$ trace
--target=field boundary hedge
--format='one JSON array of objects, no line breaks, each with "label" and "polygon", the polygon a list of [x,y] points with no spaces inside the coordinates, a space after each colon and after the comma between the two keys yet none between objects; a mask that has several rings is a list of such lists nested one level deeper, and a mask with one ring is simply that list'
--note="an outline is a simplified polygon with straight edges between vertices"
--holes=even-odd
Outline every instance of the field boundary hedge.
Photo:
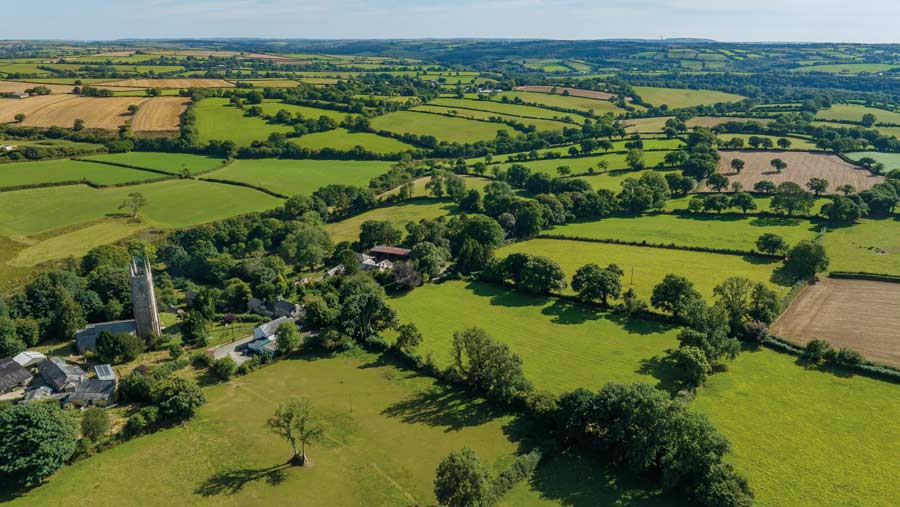
[{"label": "field boundary hedge", "polygon": [[900,283],[900,276],[896,275],[861,272],[854,272],[834,271],[829,273],[829,278],[840,279],[874,281],[890,283]]},{"label": "field boundary hedge", "polygon": [[753,250],[723,249],[710,247],[679,245],[673,244],[655,243],[644,241],[629,241],[612,238],[589,238],[580,236],[576,236],[557,234],[540,234],[533,237],[535,239],[561,240],[611,244],[640,247],[700,252],[725,255],[746,256],[753,256],[773,260],[781,260],[784,258],[778,255],[761,253]]},{"label": "field boundary hedge", "polygon": [[249,183],[213,178],[198,178],[198,181],[203,181],[236,186],[248,188],[262,192],[274,197],[282,199],[289,199],[289,196],[270,190],[266,188]]},{"label": "field boundary hedge", "polygon": [[80,158],[72,158],[73,161],[106,165],[144,171],[171,176],[177,176],[179,174],[163,170],[148,168],[134,165],[108,161],[93,160]]},{"label": "field boundary hedge", "polygon": [[[880,380],[900,384],[900,369],[895,367],[867,361],[856,366],[839,368],[835,367],[822,368],[820,371],[844,371],[859,374],[876,380]],[[802,356],[806,348],[798,345],[780,336],[769,335],[763,343],[763,345],[777,352],[784,353],[798,357]]]}]

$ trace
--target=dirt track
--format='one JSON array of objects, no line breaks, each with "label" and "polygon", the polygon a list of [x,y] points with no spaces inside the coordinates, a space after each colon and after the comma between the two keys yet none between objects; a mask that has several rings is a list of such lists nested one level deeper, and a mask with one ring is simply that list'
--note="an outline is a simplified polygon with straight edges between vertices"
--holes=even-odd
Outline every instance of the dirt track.
[{"label": "dirt track", "polygon": [[804,290],[795,300],[788,310],[771,326],[772,333],[803,346],[814,339],[824,339],[836,347],[849,347],[858,351],[866,358],[874,362],[900,366],[900,284],[871,281],[826,279]]},{"label": "dirt track", "polygon": [[[809,180],[814,177],[826,179],[829,183],[828,193],[834,193],[839,186],[846,184],[853,185],[858,192],[870,188],[875,184],[885,181],[883,177],[872,175],[868,170],[854,166],[833,155],[802,152],[750,151],[742,152],[722,151],[717,171],[727,176],[731,182],[740,182],[746,190],[751,190],[756,182],[763,180],[771,181],[777,185],[786,181],[792,181],[804,187]],[[771,161],[777,157],[789,165],[779,174],[771,165]],[[731,161],[736,158],[745,161],[745,168],[738,175],[731,167]]]}]

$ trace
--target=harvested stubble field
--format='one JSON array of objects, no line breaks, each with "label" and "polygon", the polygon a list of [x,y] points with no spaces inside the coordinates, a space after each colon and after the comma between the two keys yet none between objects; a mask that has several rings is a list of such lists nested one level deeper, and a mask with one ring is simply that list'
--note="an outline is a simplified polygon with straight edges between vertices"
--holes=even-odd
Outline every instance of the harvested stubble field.
[{"label": "harvested stubble field", "polygon": [[858,351],[867,359],[876,362],[900,366],[900,311],[900,284],[873,281],[834,279],[828,278],[803,290],[788,309],[772,327],[772,333],[804,346],[815,338],[827,340],[837,347],[848,347]]},{"label": "harvested stubble field", "polygon": [[[25,114],[24,126],[46,127],[57,126],[71,128],[77,118],[85,121],[85,128],[112,130],[124,125],[127,120],[132,119],[132,127],[135,132],[175,131],[179,128],[181,114],[187,107],[189,99],[178,97],[108,97],[104,98],[82,97],[70,95],[48,95],[16,101],[3,101],[0,105],[0,121],[7,122],[13,121],[16,114]],[[129,105],[138,105],[140,109],[134,116],[128,112]]]},{"label": "harvested stubble field", "polygon": [[74,86],[65,84],[36,83],[32,82],[10,81],[0,81],[0,93],[24,93],[25,90],[34,88],[38,86],[42,86],[51,90],[51,94],[65,94],[72,93]]},{"label": "harvested stubble field", "polygon": [[[613,98],[617,95],[611,93],[599,91],[587,90],[572,88],[534,85],[532,86],[521,86],[513,88],[517,91],[547,93],[556,93],[561,95],[568,91],[568,96],[582,97],[601,100],[608,100]],[[554,92],[554,87],[556,91]]]},{"label": "harvested stubble field", "polygon": [[229,88],[235,85],[225,80],[217,79],[191,78],[182,78],[180,79],[131,79],[115,81],[111,81],[102,83],[102,87],[106,87],[110,86],[132,88]]},{"label": "harvested stubble field", "polygon": [[[834,193],[835,189],[845,184],[853,185],[859,191],[870,188],[877,183],[883,182],[885,178],[871,174],[868,170],[854,166],[833,155],[801,152],[734,152],[722,151],[718,172],[727,176],[731,182],[739,182],[747,189],[751,189],[757,181],[768,180],[776,184],[789,181],[803,186],[813,177],[826,179],[829,183],[828,193]],[[787,164],[787,168],[780,174],[771,166],[772,159],[780,159]],[[743,160],[746,165],[739,175],[730,166],[733,159]]]}]

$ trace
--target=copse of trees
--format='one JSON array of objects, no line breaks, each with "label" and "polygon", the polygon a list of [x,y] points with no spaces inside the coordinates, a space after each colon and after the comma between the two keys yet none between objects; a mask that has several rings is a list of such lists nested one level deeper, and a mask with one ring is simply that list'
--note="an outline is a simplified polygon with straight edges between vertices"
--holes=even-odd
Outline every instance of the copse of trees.
[{"label": "copse of trees", "polygon": [[77,419],[72,412],[64,411],[56,403],[31,403],[14,405],[0,411],[0,473],[7,482],[24,487],[35,487],[65,464],[75,452],[79,435],[79,425]]}]

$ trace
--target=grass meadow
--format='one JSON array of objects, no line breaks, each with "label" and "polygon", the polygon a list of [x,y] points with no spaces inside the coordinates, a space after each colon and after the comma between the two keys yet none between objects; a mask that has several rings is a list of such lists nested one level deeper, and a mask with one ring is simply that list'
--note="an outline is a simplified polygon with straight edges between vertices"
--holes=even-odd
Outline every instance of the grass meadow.
[{"label": "grass meadow", "polygon": [[[319,505],[432,505],[434,472],[439,461],[452,451],[468,446],[476,450],[494,474],[507,467],[529,433],[528,425],[492,410],[483,402],[437,384],[433,380],[394,367],[373,355],[359,353],[318,360],[285,360],[231,382],[206,388],[207,401],[195,418],[180,426],[135,439],[61,470],[44,484],[14,501],[22,506],[81,502],[85,495],[118,506],[164,506],[185,504],[203,506],[266,505],[294,504],[298,498],[314,499]],[[279,402],[293,396],[308,397],[317,413],[328,421],[330,427],[322,443],[307,448],[313,465],[303,468],[285,466],[291,454],[290,446],[264,427]],[[540,491],[526,491],[522,499],[528,504],[539,497]],[[512,506],[503,499],[501,505]]]},{"label": "grass meadow", "polygon": [[490,140],[495,138],[498,130],[507,131],[513,136],[516,132],[510,127],[504,124],[479,121],[406,111],[398,111],[371,119],[371,128],[392,132],[398,134],[410,133],[422,136],[433,136],[441,141],[464,143],[472,143],[483,140]]},{"label": "grass meadow", "polygon": [[668,105],[670,109],[684,108],[702,105],[709,105],[722,102],[738,102],[746,98],[739,95],[710,90],[700,90],[635,86],[634,90],[646,103],[658,106]]},{"label": "grass meadow", "polygon": [[[506,344],[523,359],[525,375],[538,389],[558,393],[582,387],[594,390],[611,381],[626,382],[642,381],[654,383],[667,377],[667,373],[656,368],[653,358],[664,354],[665,350],[677,346],[676,329],[657,323],[638,319],[624,320],[594,309],[555,298],[535,297],[480,282],[449,281],[439,284],[427,284],[408,294],[392,298],[389,304],[397,310],[400,322],[413,322],[425,336],[419,351],[424,355],[431,355],[440,367],[452,365],[452,337],[454,332],[473,326],[484,328],[493,338]],[[655,380],[654,374],[663,377]]]},{"label": "grass meadow", "polygon": [[223,160],[219,158],[200,155],[177,153],[145,152],[134,152],[109,154],[86,157],[86,159],[124,164],[139,167],[164,171],[179,175],[185,167],[193,174],[210,170],[222,164]]},{"label": "grass meadow", "polygon": [[97,184],[108,185],[142,181],[162,177],[157,173],[127,168],[62,159],[0,164],[0,188],[58,182],[86,180]]},{"label": "grass meadow", "polygon": [[44,262],[57,260],[70,256],[79,258],[95,247],[118,241],[133,235],[145,228],[143,224],[131,223],[125,220],[102,220],[95,223],[78,226],[49,235],[45,238],[29,239],[29,245],[21,249],[16,249],[14,256],[6,262],[10,267],[19,268],[32,267]]},{"label": "grass meadow", "polygon": [[776,289],[780,289],[771,281],[773,272],[780,263],[752,257],[623,245],[544,239],[537,239],[508,245],[499,249],[496,256],[501,259],[512,253],[526,253],[549,257],[559,264],[570,281],[577,269],[586,264],[593,263],[603,266],[613,263],[618,265],[624,272],[623,287],[633,287],[639,297],[649,301],[654,286],[670,273],[681,275],[692,281],[696,289],[708,299],[712,299],[714,287],[731,276],[742,276],[754,281],[763,282]]},{"label": "grass meadow", "polygon": [[832,120],[856,122],[861,122],[864,114],[873,114],[876,118],[876,123],[900,124],[900,112],[893,112],[882,109],[869,107],[856,104],[833,104],[831,108],[819,111],[816,115],[817,120]]},{"label": "grass meadow", "polygon": [[131,192],[143,193],[147,201],[146,207],[140,211],[145,225],[161,228],[185,227],[245,213],[273,208],[280,204],[281,200],[252,189],[195,180],[170,180],[156,183],[103,189],[95,189],[81,185],[23,190],[4,193],[0,206],[0,235],[17,236],[29,236],[100,219],[108,215],[117,215],[123,213],[119,206]]},{"label": "grass meadow", "polygon": [[592,112],[597,115],[601,115],[609,113],[618,114],[626,112],[615,104],[609,101],[583,97],[567,96],[555,94],[532,92],[508,91],[497,94],[493,99],[500,102],[504,96],[511,101],[518,97],[525,103],[580,111],[586,113]]},{"label": "grass meadow", "polygon": [[350,150],[360,145],[367,150],[380,154],[395,153],[417,149],[416,147],[393,138],[378,135],[366,132],[351,132],[342,128],[310,134],[289,140],[294,144],[311,149],[333,148],[339,150]]},{"label": "grass meadow", "polygon": [[827,505],[841,505],[861,507],[887,507],[900,497],[900,417],[900,386],[883,381],[805,369],[795,363],[794,357],[767,350],[743,353],[729,365],[729,371],[712,375],[691,405],[698,411],[707,414],[713,423],[732,442],[732,454],[729,460],[748,478],[760,507],[815,507]]},{"label": "grass meadow", "polygon": [[287,133],[292,132],[293,128],[287,125],[272,123],[258,117],[250,117],[242,110],[229,104],[227,99],[217,98],[207,98],[197,103],[194,107],[197,117],[197,126],[200,142],[205,143],[211,140],[232,141],[239,146],[248,146],[255,140],[265,141],[272,132]]},{"label": "grass meadow", "polygon": [[813,239],[820,228],[809,220],[786,218],[697,215],[681,215],[660,214],[635,217],[612,217],[590,222],[577,222],[556,227],[548,233],[598,239],[618,239],[628,241],[646,241],[651,243],[674,244],[680,246],[688,246],[748,250],[755,250],[755,241],[761,234],[772,233],[780,235],[791,245],[805,239]]},{"label": "grass meadow", "polygon": [[[593,168],[597,174],[601,171],[597,165],[602,161],[606,161],[609,171],[628,169],[625,153],[611,153],[582,157],[562,159],[541,159],[516,163],[528,167],[534,172],[542,172],[557,175],[557,168],[561,166],[568,166],[572,173],[584,173]],[[644,151],[644,161],[646,167],[653,167],[664,161],[665,155],[669,152],[663,151]],[[498,165],[502,169],[508,169],[513,163],[506,163]],[[492,170],[495,166],[491,166],[488,170]]]},{"label": "grass meadow", "polygon": [[520,116],[534,118],[541,118],[551,120],[561,118],[567,116],[582,124],[585,117],[571,113],[563,113],[556,111],[538,107],[507,103],[499,103],[495,101],[449,98],[443,97],[428,102],[428,105],[447,107],[451,109],[456,108],[473,109],[513,116]]},{"label": "grass meadow", "polygon": [[516,121],[526,125],[532,125],[538,130],[554,130],[561,131],[565,128],[577,128],[577,125],[553,120],[543,119],[525,118],[486,111],[467,109],[456,109],[452,107],[437,106],[429,104],[428,105],[418,106],[411,110],[415,112],[420,112],[442,114],[448,114],[456,117],[477,120],[489,120],[498,117],[508,121]]},{"label": "grass meadow", "polygon": [[853,153],[848,153],[847,156],[854,160],[858,160],[865,157],[871,158],[879,162],[883,163],[888,171],[893,169],[900,168],[900,153],[865,152],[857,152]]},{"label": "grass meadow", "polygon": [[823,244],[830,259],[829,271],[848,271],[900,275],[900,236],[897,232],[900,222],[900,218],[887,218],[885,219],[865,219],[854,225],[830,229],[825,235]]},{"label": "grass meadow", "polygon": [[208,174],[209,178],[247,183],[265,188],[284,195],[309,195],[319,188],[331,184],[340,184],[367,187],[371,179],[388,171],[392,162],[374,161],[305,160],[267,159],[245,159],[235,161],[226,167]]},{"label": "grass meadow", "polygon": [[355,241],[359,239],[359,233],[362,223],[369,220],[388,221],[405,233],[405,225],[410,222],[417,222],[423,219],[433,219],[451,214],[456,212],[456,205],[446,200],[430,199],[425,199],[386,207],[374,209],[339,222],[328,223],[325,228],[331,236],[334,243],[345,241]]},{"label": "grass meadow", "polygon": [[[264,114],[275,116],[279,110],[286,110],[293,115],[300,114],[305,118],[311,118],[316,120],[322,116],[325,116],[334,120],[340,122],[348,116],[358,116],[346,112],[329,109],[317,108],[303,106],[284,103],[276,100],[264,100],[260,105]],[[294,82],[295,87],[298,84]]]}]

